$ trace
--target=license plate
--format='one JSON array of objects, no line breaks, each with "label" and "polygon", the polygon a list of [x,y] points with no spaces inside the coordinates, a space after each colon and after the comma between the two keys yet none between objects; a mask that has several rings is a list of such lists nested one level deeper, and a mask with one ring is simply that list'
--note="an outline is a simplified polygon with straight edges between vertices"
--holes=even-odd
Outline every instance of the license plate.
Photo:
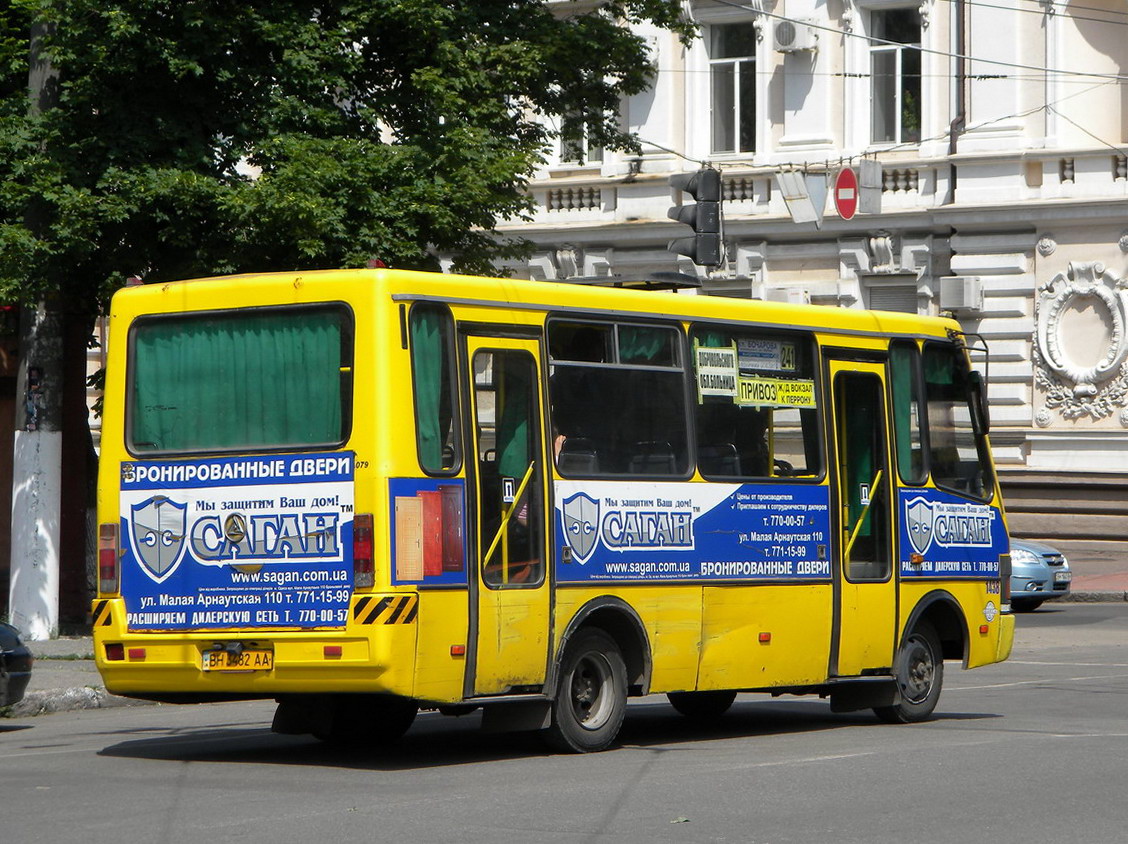
[{"label": "license plate", "polygon": [[1054,573],[1054,583],[1063,583],[1070,582],[1072,578],[1072,571],[1060,571]]},{"label": "license plate", "polygon": [[273,651],[267,650],[245,650],[237,654],[225,651],[212,651],[203,652],[202,671],[250,671],[273,670]]}]

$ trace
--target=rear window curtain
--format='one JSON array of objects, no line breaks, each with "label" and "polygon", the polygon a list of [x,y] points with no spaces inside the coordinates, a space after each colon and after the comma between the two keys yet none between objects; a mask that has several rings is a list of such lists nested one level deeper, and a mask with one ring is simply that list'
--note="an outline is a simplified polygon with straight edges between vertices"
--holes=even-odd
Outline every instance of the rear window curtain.
[{"label": "rear window curtain", "polygon": [[132,440],[137,452],[165,452],[338,443],[342,438],[342,313],[333,309],[231,316],[178,318],[148,322],[137,328],[134,342]]}]

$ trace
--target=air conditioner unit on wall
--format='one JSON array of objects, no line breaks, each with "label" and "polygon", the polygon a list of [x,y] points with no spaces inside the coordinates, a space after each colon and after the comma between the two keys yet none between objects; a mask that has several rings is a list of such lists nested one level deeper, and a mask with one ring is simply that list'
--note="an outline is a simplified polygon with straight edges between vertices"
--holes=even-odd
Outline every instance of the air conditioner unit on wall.
[{"label": "air conditioner unit on wall", "polygon": [[983,307],[983,293],[981,279],[975,276],[947,276],[940,279],[939,309],[957,312],[962,311],[981,311]]},{"label": "air conditioner unit on wall", "polygon": [[772,28],[774,50],[781,52],[794,52],[812,50],[817,50],[818,32],[810,25],[811,21],[807,19],[801,19],[791,20],[776,20]]}]

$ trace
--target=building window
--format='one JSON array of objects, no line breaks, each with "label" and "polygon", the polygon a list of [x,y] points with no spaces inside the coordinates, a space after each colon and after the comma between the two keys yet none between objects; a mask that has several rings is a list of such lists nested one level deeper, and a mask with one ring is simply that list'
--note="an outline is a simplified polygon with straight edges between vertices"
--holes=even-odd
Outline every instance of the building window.
[{"label": "building window", "polygon": [[561,162],[567,164],[595,164],[603,161],[603,148],[591,142],[591,133],[589,127],[589,120],[582,114],[575,113],[564,116],[561,122]]},{"label": "building window", "polygon": [[919,143],[921,122],[921,25],[919,12],[915,7],[871,11],[870,30],[870,67],[872,83],[872,142],[877,143]]},{"label": "building window", "polygon": [[755,54],[756,37],[754,25],[749,23],[711,26],[709,55],[711,84],[712,132],[712,152],[720,153],[753,152],[755,148],[755,128],[756,65]]}]

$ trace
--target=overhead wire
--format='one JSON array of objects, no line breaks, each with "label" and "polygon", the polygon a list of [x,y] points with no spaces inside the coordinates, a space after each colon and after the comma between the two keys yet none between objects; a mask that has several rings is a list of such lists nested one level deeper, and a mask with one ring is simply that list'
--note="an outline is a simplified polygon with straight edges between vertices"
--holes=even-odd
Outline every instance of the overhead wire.
[{"label": "overhead wire", "polygon": [[[973,62],[985,63],[1018,70],[1033,71],[1029,74],[964,74],[967,80],[1008,79],[1018,81],[1043,81],[1054,79],[1060,84],[1087,84],[1083,90],[1070,92],[1052,101],[1020,111],[992,118],[967,127],[964,131],[975,131],[996,123],[1028,116],[1041,111],[1052,112],[1098,142],[1119,154],[1124,154],[1125,150],[1100,138],[1053,106],[1113,83],[1128,81],[1128,75],[1073,70],[983,58],[898,42],[802,20],[803,25],[842,36],[862,38],[869,42],[916,49],[924,53]],[[725,0],[713,0],[717,4],[739,9],[774,19],[795,21],[793,17],[767,12],[758,0],[742,3]],[[929,138],[882,147],[874,153],[913,147],[943,140],[950,134],[946,128],[942,133]],[[707,163],[652,141],[640,138],[641,142],[695,163]],[[962,0],[968,4],[1011,11],[1040,11],[1001,6],[976,0]],[[811,75],[831,77],[873,78],[873,74],[855,74],[843,72],[828,72]],[[657,68],[659,73],[710,73],[711,68],[691,69]],[[1123,13],[1125,21],[1108,21],[1081,17],[1080,19],[1104,23],[1128,23],[1128,13]],[[950,74],[913,74],[922,78],[950,78]],[[1093,11],[1112,11],[1070,4],[1071,10],[1077,8]],[[770,71],[757,69],[755,75],[770,75]],[[743,163],[738,159],[729,159],[726,164],[730,165]],[[1103,80],[1094,84],[1088,84],[1093,79]],[[1025,0],[1041,4],[1043,0]],[[1079,18],[1071,13],[1070,17]]]},{"label": "overhead wire", "polygon": [[[969,126],[964,131],[976,131],[997,123],[1029,116],[1043,110],[1052,111],[1103,145],[1120,154],[1126,154],[1128,150],[1111,144],[1086,130],[1055,107],[1066,100],[1082,95],[1111,83],[1106,81],[1098,83],[1080,91],[1074,91],[1049,102],[1016,112],[991,118]],[[858,158],[866,158],[881,153],[920,146],[924,144],[942,141],[949,136],[946,128],[942,133],[918,141],[906,142],[890,145],[883,145],[878,149],[870,150],[860,155],[844,156],[836,160],[841,162],[852,161]],[[691,162],[704,164],[708,162],[689,156],[646,139],[638,137],[642,143],[658,148]],[[730,157],[726,152],[725,166],[757,166],[753,160]]]},{"label": "overhead wire", "polygon": [[1038,72],[1045,74],[1063,75],[1094,79],[1106,79],[1119,82],[1128,81],[1128,75],[1089,71],[1081,71],[993,59],[935,49],[916,44],[908,44],[881,38],[863,33],[854,32],[827,25],[806,21],[797,21],[794,17],[766,11],[751,4],[734,2],[730,0],[712,0],[716,4],[742,10],[776,20],[786,20],[843,37],[861,38],[871,44],[881,44],[917,50],[923,54],[936,55],[953,59],[961,59],[971,62]]},{"label": "overhead wire", "polygon": [[[1060,14],[1064,17],[1075,20],[1122,25],[1128,25],[1128,12],[1121,12],[1109,9],[1102,10],[1094,7],[1078,7],[1070,2],[1068,14],[1047,11],[1047,5],[1041,0],[1027,0],[1031,3],[1037,3],[1040,8],[1016,6],[1007,6],[995,3],[989,3],[982,0],[961,0],[967,6],[981,8],[987,8],[1041,16]],[[1110,15],[1115,15],[1120,19],[1108,18],[1098,18],[1075,14],[1077,8],[1083,8],[1089,11],[1097,11]],[[961,2],[960,0],[942,0],[949,4]]]}]

